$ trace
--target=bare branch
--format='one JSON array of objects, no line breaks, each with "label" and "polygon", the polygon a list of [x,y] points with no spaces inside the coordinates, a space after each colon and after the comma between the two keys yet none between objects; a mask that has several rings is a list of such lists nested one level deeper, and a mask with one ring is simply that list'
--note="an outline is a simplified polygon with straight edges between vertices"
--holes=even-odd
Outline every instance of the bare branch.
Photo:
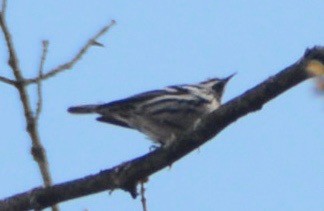
[{"label": "bare branch", "polygon": [[14,46],[12,40],[12,38],[7,26],[5,16],[6,12],[7,2],[8,1],[4,0],[2,2],[2,10],[0,14],[0,25],[3,32],[9,53],[9,59],[8,63],[11,67],[13,71],[17,81],[22,81],[23,78],[22,78],[19,67],[19,63]]},{"label": "bare branch", "polygon": [[[27,128],[28,133],[32,142],[32,147],[31,151],[34,159],[37,163],[39,167],[43,180],[45,187],[48,187],[52,185],[52,182],[50,174],[46,155],[45,150],[41,143],[38,132],[37,122],[33,116],[29,98],[26,88],[24,84],[24,78],[21,70],[19,66],[19,61],[16,53],[11,34],[9,31],[6,21],[6,16],[5,18],[7,4],[6,0],[2,0],[2,10],[0,14],[0,26],[5,38],[5,40],[9,54],[9,58],[8,63],[12,70],[16,80],[15,85],[19,93],[21,102],[23,107]],[[52,211],[59,210],[54,204],[52,207]]]},{"label": "bare branch", "polygon": [[[42,95],[42,80],[38,80],[37,83],[37,94],[38,98],[36,111],[35,116],[35,121],[38,121],[42,108],[42,100],[43,102]],[[39,67],[38,76],[40,78],[42,78],[43,74],[44,64],[46,60],[46,56],[47,56],[49,42],[46,40],[45,39],[42,43],[42,47],[43,49],[41,58]]]},{"label": "bare branch", "polygon": [[[56,68],[45,74],[43,74],[44,65],[46,58],[48,47],[48,41],[43,41],[43,51],[39,68],[38,75],[36,78],[28,80],[24,78],[19,65],[19,60],[17,56],[12,37],[7,25],[5,16],[7,5],[7,0],[2,0],[2,8],[0,12],[0,26],[5,38],[5,40],[9,54],[9,58],[8,63],[12,70],[15,78],[15,81],[4,77],[0,77],[0,81],[15,86],[19,93],[24,112],[27,127],[26,128],[32,142],[31,152],[35,161],[37,162],[42,176],[45,187],[49,187],[53,184],[50,175],[46,153],[44,147],[42,146],[38,131],[37,123],[42,109],[42,80],[52,77],[59,73],[71,68],[77,63],[92,45],[102,46],[95,40],[97,39],[108,31],[111,26],[115,24],[115,21],[113,21],[102,29],[92,38],[91,38],[72,60]],[[37,83],[37,93],[38,97],[35,115],[33,114],[26,86],[26,85],[33,83]],[[51,209],[55,211],[59,209],[54,203]]]},{"label": "bare branch", "polygon": [[50,78],[56,75],[57,74],[69,69],[73,68],[73,67],[77,62],[81,60],[82,56],[93,46],[104,46],[96,41],[96,40],[107,32],[108,32],[111,27],[116,23],[113,19],[110,23],[105,26],[92,37],[87,42],[73,58],[69,61],[53,69],[47,73],[45,73],[42,77],[38,77],[31,79],[26,79],[24,83],[28,85],[29,84],[36,83],[40,80],[45,80]]},{"label": "bare branch", "polygon": [[16,85],[16,81],[9,79],[5,77],[0,76],[0,82],[2,82],[10,85],[14,85],[15,86]]},{"label": "bare branch", "polygon": [[[33,153],[35,159],[38,163],[44,180],[45,186],[51,186],[51,180],[49,174],[46,157],[45,158],[44,150],[40,142],[38,133],[33,116],[28,95],[26,90],[23,84],[24,79],[20,70],[18,58],[17,58],[11,35],[9,31],[6,23],[4,14],[2,9],[2,11],[0,14],[0,25],[3,33],[5,37],[5,39],[9,53],[9,64],[14,74],[16,81],[16,87],[18,90],[23,107],[26,121],[28,134],[30,135],[33,144],[32,151],[38,153]],[[6,1],[4,0],[2,5],[6,5]]]},{"label": "bare branch", "polygon": [[139,182],[156,172],[168,166],[197,148],[215,136],[226,127],[240,118],[250,113],[261,109],[264,104],[296,85],[313,76],[307,71],[310,61],[318,61],[324,65],[324,47],[318,47],[306,51],[303,58],[294,64],[237,97],[228,102],[202,120],[199,126],[180,140],[167,147],[158,149],[145,155],[123,163],[110,169],[101,172],[97,174],[45,188],[38,188],[5,199],[0,202],[0,210],[14,210],[37,209],[44,208],[56,203],[107,190],[114,190],[119,188],[131,192],[134,198],[136,195],[134,189]]}]

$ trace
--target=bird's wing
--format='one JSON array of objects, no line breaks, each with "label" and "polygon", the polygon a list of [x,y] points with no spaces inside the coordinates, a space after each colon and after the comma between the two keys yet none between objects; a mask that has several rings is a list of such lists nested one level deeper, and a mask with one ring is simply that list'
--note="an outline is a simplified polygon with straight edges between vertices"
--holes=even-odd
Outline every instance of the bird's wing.
[{"label": "bird's wing", "polygon": [[124,99],[100,105],[97,106],[96,112],[102,115],[102,116],[97,118],[98,121],[112,124],[128,128],[132,128],[129,124],[128,118],[135,112],[138,107],[139,104],[144,104],[149,100],[159,96],[165,94],[165,90],[156,90],[152,91],[146,92],[139,94]]},{"label": "bird's wing", "polygon": [[146,92],[139,94],[123,99],[100,105],[96,108],[98,113],[103,115],[107,112],[120,111],[125,111],[134,109],[138,104],[141,104],[156,97],[160,96],[167,93],[165,90],[155,90],[147,92]]},{"label": "bird's wing", "polygon": [[188,84],[183,86],[170,86],[165,89],[168,92],[153,99],[152,99],[146,104],[141,105],[145,111],[145,116],[157,125],[161,125],[161,127],[167,127],[182,130],[188,129],[199,118],[203,116],[206,112],[205,108],[210,102],[210,101],[197,95],[193,93],[188,88]]},{"label": "bird's wing", "polygon": [[176,102],[168,101],[161,102],[161,104],[154,109],[148,111],[146,115],[153,121],[160,124],[173,128],[181,130],[184,130],[190,127],[197,119],[205,114],[205,109],[197,109],[197,105],[205,103],[205,101],[200,101],[197,99],[179,101],[178,99]]}]

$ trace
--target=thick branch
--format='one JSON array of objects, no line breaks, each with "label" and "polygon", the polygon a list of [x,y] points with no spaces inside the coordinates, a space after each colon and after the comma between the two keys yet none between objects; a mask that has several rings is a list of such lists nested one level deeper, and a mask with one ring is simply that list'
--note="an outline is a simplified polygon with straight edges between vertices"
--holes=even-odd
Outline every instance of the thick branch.
[{"label": "thick branch", "polygon": [[0,210],[10,209],[23,210],[27,209],[44,208],[56,203],[95,193],[106,190],[112,190],[120,188],[129,191],[135,198],[136,194],[136,184],[141,180],[160,170],[176,161],[197,148],[209,140],[230,124],[234,122],[239,118],[251,112],[261,109],[263,105],[272,99],[296,85],[312,76],[308,72],[313,72],[309,65],[313,61],[319,62],[323,75],[324,53],[324,48],[314,48],[310,50],[307,50],[303,58],[296,63],[239,96],[230,101],[222,106],[205,119],[202,122],[193,132],[189,134],[180,141],[174,143],[166,148],[160,148],[155,151],[94,175],[92,175],[79,179],[59,184],[46,188],[37,188],[27,192],[16,195],[0,201]]}]

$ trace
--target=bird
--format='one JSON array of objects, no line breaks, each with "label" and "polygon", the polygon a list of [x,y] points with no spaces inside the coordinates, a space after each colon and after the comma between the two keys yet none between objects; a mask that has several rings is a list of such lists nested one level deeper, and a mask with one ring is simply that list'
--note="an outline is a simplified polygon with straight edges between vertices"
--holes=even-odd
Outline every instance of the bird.
[{"label": "bird", "polygon": [[214,78],[206,80],[196,84],[188,84],[168,86],[164,88],[145,92],[131,96],[127,98],[102,104],[92,104],[69,107],[68,112],[75,114],[99,114],[98,121],[136,130],[146,135],[156,144],[163,146],[168,146],[174,142],[181,139],[181,137],[197,127],[203,118],[220,107],[225,85],[236,74],[233,74],[225,78]]}]

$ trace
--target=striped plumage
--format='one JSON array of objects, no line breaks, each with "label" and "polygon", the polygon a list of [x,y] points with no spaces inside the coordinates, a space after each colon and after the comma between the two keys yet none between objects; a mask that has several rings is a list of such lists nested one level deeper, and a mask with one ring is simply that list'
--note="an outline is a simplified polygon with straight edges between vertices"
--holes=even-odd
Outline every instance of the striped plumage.
[{"label": "striped plumage", "polygon": [[163,89],[146,92],[124,99],[104,104],[94,105],[85,105],[68,108],[68,112],[79,114],[97,113],[101,115],[96,120],[128,128],[135,129],[149,136],[154,141],[164,145],[168,145],[187,132],[191,128],[198,124],[201,119],[219,107],[224,88],[228,81],[233,75],[223,79],[214,78],[194,85],[184,85],[170,86]]}]

